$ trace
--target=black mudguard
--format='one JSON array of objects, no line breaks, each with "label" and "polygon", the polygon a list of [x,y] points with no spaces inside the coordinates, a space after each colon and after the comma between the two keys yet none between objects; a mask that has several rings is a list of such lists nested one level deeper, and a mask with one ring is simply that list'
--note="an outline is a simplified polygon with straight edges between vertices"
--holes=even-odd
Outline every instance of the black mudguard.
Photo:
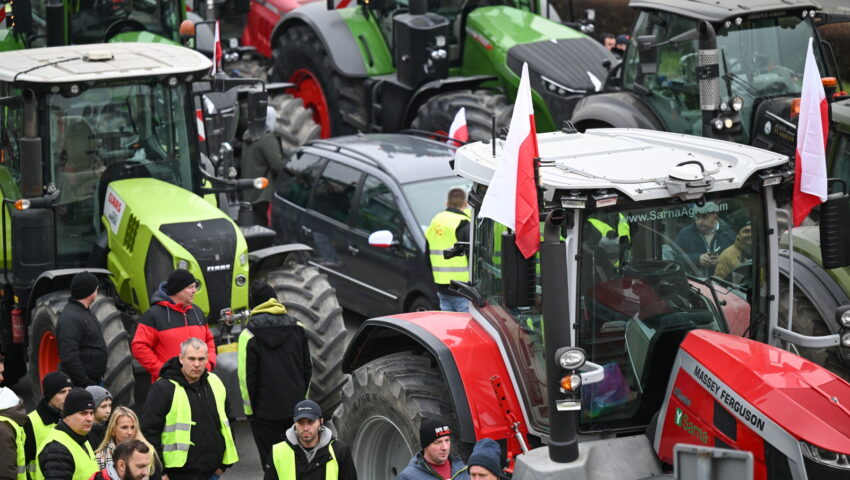
[{"label": "black mudguard", "polygon": [[58,290],[69,289],[72,278],[78,273],[85,271],[92,273],[101,280],[109,278],[112,274],[109,270],[100,268],[67,268],[44,271],[35,281],[26,300],[26,306],[27,323],[29,324],[30,317],[29,316],[38,298],[50,292]]},{"label": "black mudguard", "polygon": [[580,130],[605,126],[619,128],[639,128],[655,130],[665,130],[663,124],[647,105],[639,100],[636,95],[630,92],[610,92],[586,96],[577,103],[571,119],[572,123]]},{"label": "black mudguard", "polygon": [[[840,306],[850,304],[850,299],[847,294],[832,278],[823,268],[814,261],[801,254],[793,254],[794,264],[794,287],[799,290],[811,301],[832,334],[839,333],[840,327],[835,318],[836,309]],[[782,249],[779,253],[779,271],[781,276],[788,278],[790,263],[788,250]],[[787,299],[780,299],[780,301],[787,301]]]}]

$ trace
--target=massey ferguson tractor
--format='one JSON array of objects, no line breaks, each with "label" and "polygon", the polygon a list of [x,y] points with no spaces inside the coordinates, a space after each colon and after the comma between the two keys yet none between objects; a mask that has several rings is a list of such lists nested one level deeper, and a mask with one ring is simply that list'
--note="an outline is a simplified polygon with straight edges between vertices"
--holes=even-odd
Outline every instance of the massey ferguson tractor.
[{"label": "massey ferguson tractor", "polygon": [[[251,279],[263,278],[275,288],[291,313],[310,330],[314,357],[312,397],[331,409],[338,399],[343,378],[337,361],[346,337],[339,305],[324,275],[298,262],[308,248],[302,245],[271,245],[275,232],[258,226],[241,228],[217,206],[217,195],[262,184],[264,179],[236,180],[216,175],[215,154],[202,164],[200,137],[204,118],[195,117],[204,92],[231,88],[227,80],[197,82],[209,73],[211,61],[196,51],[166,44],[112,43],[107,44],[22,50],[0,54],[0,189],[2,196],[3,271],[0,304],[0,350],[7,358],[7,382],[14,383],[28,372],[37,386],[45,374],[56,369],[59,361],[55,333],[58,317],[68,298],[71,277],[85,268],[101,278],[100,294],[91,309],[100,322],[109,353],[106,384],[118,403],[133,404],[134,374],[129,346],[139,316],[149,308],[151,296],[174,268],[188,269],[200,282],[194,302],[203,310],[221,344],[234,340],[232,325],[247,318],[248,294]],[[235,382],[235,354],[220,354],[216,369]],[[256,116],[265,118],[265,103],[257,101]]]},{"label": "massey ferguson tractor", "polygon": [[[778,191],[788,188],[794,175],[786,156],[750,147],[701,137],[637,129],[598,129],[585,132],[539,134],[538,188],[542,239],[539,252],[526,261],[515,246],[514,235],[502,225],[476,215],[504,151],[502,140],[474,143],[458,148],[454,168],[459,175],[475,182],[469,196],[473,211],[471,243],[454,247],[468,252],[470,282],[453,282],[452,288],[469,300],[470,313],[421,312],[368,319],[353,337],[343,359],[343,370],[352,373],[334,422],[342,439],[352,445],[355,464],[364,479],[395,479],[420,446],[416,432],[422,418],[435,417],[449,422],[462,454],[477,440],[488,436],[500,442],[517,480],[558,478],[642,479],[671,469],[682,446],[702,449],[704,458],[745,455],[752,478],[838,479],[850,476],[850,384],[821,367],[786,350],[794,346],[831,346],[847,361],[850,344],[850,313],[833,311],[842,326],[837,334],[820,337],[802,336],[778,321],[780,301]],[[821,247],[824,258],[847,265],[847,197],[840,196],[823,205],[828,242]],[[701,258],[692,245],[697,231],[736,242]],[[724,277],[716,276],[710,257],[729,260]],[[749,255],[728,257],[732,247]]]}]

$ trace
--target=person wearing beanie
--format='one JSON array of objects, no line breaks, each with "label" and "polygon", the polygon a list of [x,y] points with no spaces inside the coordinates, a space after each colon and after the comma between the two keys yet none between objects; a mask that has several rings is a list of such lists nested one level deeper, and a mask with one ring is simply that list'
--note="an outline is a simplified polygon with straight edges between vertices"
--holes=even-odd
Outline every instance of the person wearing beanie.
[{"label": "person wearing beanie", "polygon": [[28,471],[31,477],[35,474],[37,448],[52,430],[59,420],[67,397],[73,386],[71,379],[68,375],[60,371],[47,373],[42,381],[42,398],[34,410],[28,414],[28,421],[24,427],[26,437],[25,446],[25,452]]},{"label": "person wearing beanie", "polygon": [[717,266],[715,270],[715,276],[722,279],[726,279],[735,269],[744,262],[751,259],[752,255],[752,228],[750,219],[742,209],[729,217],[734,229],[737,233],[735,243],[722,251],[717,261]]},{"label": "person wearing beanie", "polygon": [[286,308],[278,301],[275,290],[266,282],[255,281],[250,290],[251,315],[238,340],[238,376],[244,411],[249,420],[262,465],[266,465],[273,445],[280,441],[281,433],[293,425],[293,418],[290,414],[297,403],[306,397],[312,374],[312,364],[306,329],[286,312]]},{"label": "person wearing beanie", "polygon": [[[269,462],[264,467],[265,471],[264,480],[357,480],[357,474],[350,449],[341,441],[335,438],[332,430],[325,428],[321,409],[317,403],[311,400],[302,400],[296,404],[292,411],[294,423],[283,435],[284,440],[273,446]],[[336,472],[335,476],[330,472]]]},{"label": "person wearing beanie", "polygon": [[94,422],[91,430],[88,436],[90,444],[95,448],[102,443],[105,433],[107,424],[112,411],[112,403],[113,401],[111,393],[105,388],[98,386],[90,386],[85,389],[92,395],[95,407],[94,418]]},{"label": "person wearing beanie", "polygon": [[505,479],[501,465],[501,448],[497,442],[489,438],[483,438],[476,443],[470,456],[467,463],[471,480],[502,480]]},{"label": "person wearing beanie", "polygon": [[[27,423],[27,417],[23,401],[17,394],[7,387],[0,387],[0,452],[4,452],[0,456],[0,480],[21,480],[26,478],[25,433],[23,426]],[[3,374],[5,369],[4,358],[0,354],[0,384],[3,380]]]},{"label": "person wearing beanie", "polygon": [[100,385],[105,372],[108,354],[99,321],[90,309],[97,296],[98,280],[92,273],[84,271],[73,276],[70,287],[70,297],[59,318],[56,329],[56,335],[60,360],[59,369],[68,374],[75,386],[84,388],[90,385]]},{"label": "person wearing beanie", "polygon": [[168,276],[167,280],[161,283],[151,299],[151,306],[141,317],[131,344],[132,354],[147,371],[153,383],[160,375],[160,371],[166,362],[180,354],[180,344],[190,338],[198,338],[205,341],[209,349],[207,369],[212,372],[216,363],[215,341],[202,310],[196,305],[192,303],[198,287],[198,280],[186,269],[176,269]]},{"label": "person wearing beanie", "polygon": [[420,423],[419,438],[421,449],[410,461],[407,467],[402,471],[397,480],[431,480],[435,479],[469,480],[469,472],[467,467],[459,456],[451,454],[452,440],[452,430],[446,422],[435,418],[426,418]]},{"label": "person wearing beanie", "polygon": [[82,388],[74,388],[67,396],[62,411],[62,418],[39,447],[37,453],[37,461],[36,478],[47,480],[87,480],[98,471],[98,465],[92,448],[87,437],[94,421],[94,413],[95,405],[91,393]]}]

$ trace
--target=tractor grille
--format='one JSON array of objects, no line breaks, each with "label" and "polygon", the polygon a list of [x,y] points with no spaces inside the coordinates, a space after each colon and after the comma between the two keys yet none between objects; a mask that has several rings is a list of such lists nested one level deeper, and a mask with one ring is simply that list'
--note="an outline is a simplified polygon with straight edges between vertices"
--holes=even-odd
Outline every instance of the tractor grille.
[{"label": "tractor grille", "polygon": [[210,305],[209,319],[214,321],[218,319],[218,315],[221,310],[230,306],[233,270],[237,238],[235,227],[228,219],[214,219],[198,222],[189,222],[164,225],[160,227],[160,231],[185,248],[194,258],[203,273],[203,284]]},{"label": "tractor grille", "polygon": [[128,252],[132,253],[134,246],[136,237],[140,223],[138,219],[134,214],[130,214],[125,234],[123,243]]}]

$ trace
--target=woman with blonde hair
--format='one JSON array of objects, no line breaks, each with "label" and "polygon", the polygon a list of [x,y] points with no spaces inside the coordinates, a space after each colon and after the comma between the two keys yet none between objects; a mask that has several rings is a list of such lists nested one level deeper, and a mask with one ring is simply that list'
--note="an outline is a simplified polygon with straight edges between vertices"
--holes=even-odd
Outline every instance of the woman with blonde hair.
[{"label": "woman with blonde hair", "polygon": [[95,456],[101,470],[113,462],[112,453],[118,444],[129,439],[137,439],[145,443],[149,448],[152,456],[150,466],[151,479],[161,478],[162,465],[155,450],[145,438],[141,430],[139,419],[132,409],[119,405],[112,413],[102,442],[95,451]]}]

